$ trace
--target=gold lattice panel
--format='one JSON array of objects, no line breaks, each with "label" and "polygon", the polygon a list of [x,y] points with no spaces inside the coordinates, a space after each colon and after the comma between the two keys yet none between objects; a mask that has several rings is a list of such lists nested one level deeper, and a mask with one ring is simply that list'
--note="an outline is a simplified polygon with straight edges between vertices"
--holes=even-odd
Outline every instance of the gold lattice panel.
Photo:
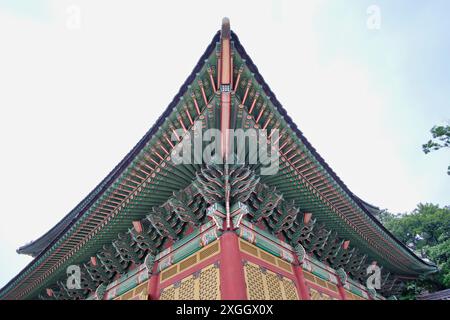
[{"label": "gold lattice panel", "polygon": [[264,276],[259,266],[254,265],[249,263],[244,267],[247,287],[247,295],[250,300],[262,300],[266,299],[266,286],[264,282]]},{"label": "gold lattice panel", "polygon": [[285,294],[286,300],[298,300],[299,298],[297,293],[297,289],[294,282],[292,280],[288,279],[283,279],[283,286]]},{"label": "gold lattice panel", "polygon": [[193,276],[190,276],[189,278],[182,282],[181,283],[178,289],[178,299],[181,300],[191,300],[195,299],[196,283],[196,278],[195,280]]},{"label": "gold lattice panel", "polygon": [[246,283],[247,285],[247,295],[250,300],[298,300],[298,293],[294,281],[285,277],[280,276],[269,270],[264,269],[257,265],[250,262],[247,262],[244,267]]},{"label": "gold lattice panel", "polygon": [[220,275],[219,268],[215,265],[211,265],[183,279],[179,282],[173,284],[163,289],[160,296],[160,300],[220,300]]},{"label": "gold lattice panel", "polygon": [[177,287],[176,289],[173,285],[166,288],[162,291],[160,296],[160,300],[177,300],[179,291]]},{"label": "gold lattice panel", "polygon": [[201,270],[199,277],[199,297],[202,300],[220,300],[220,273],[218,268],[214,266]]},{"label": "gold lattice panel", "polygon": [[336,300],[338,299],[334,298],[327,294],[322,292],[320,292],[312,288],[309,288],[310,294],[311,301],[312,300]]}]

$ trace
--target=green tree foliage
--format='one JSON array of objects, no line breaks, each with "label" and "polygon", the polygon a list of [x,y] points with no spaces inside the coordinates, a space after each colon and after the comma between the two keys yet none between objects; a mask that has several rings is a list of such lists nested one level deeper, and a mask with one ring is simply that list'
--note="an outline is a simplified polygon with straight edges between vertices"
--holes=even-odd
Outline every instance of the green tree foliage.
[{"label": "green tree foliage", "polygon": [[403,298],[413,298],[424,290],[433,291],[442,290],[450,287],[450,207],[441,208],[437,205],[431,204],[419,204],[415,210],[408,214],[399,215],[395,215],[385,211],[380,214],[379,219],[385,226],[389,230],[400,240],[413,250],[420,256],[428,258],[439,267],[439,272],[428,277],[407,283]]},{"label": "green tree foliage", "polygon": [[[431,129],[432,139],[427,142],[427,143],[422,145],[423,151],[426,155],[427,154],[432,151],[438,150],[442,148],[446,148],[450,147],[450,125],[445,125],[447,126],[435,126]],[[450,176],[450,165],[448,168],[447,174],[449,174]]]}]

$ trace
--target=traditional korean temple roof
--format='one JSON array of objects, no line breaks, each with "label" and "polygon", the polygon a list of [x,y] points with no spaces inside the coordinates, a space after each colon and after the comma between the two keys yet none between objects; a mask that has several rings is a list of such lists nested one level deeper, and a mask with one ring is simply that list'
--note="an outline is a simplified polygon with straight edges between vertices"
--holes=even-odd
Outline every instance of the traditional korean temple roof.
[{"label": "traditional korean temple roof", "polygon": [[[22,271],[0,290],[0,299],[12,299],[35,298],[39,292],[62,277],[66,266],[72,263],[80,263],[98,252],[105,245],[115,240],[118,233],[129,230],[132,222],[141,219],[156,206],[161,205],[175,192],[188,186],[195,178],[195,168],[186,166],[175,172],[166,165],[164,153],[168,155],[173,146],[167,139],[167,132],[182,127],[192,121],[192,113],[200,117],[211,112],[217,100],[215,79],[221,33],[219,30],[214,37],[192,72],[161,116],[137,144],[97,187],[57,224],[40,238],[19,248],[17,253],[30,255],[35,258]],[[414,278],[436,271],[436,266],[421,259],[391,234],[375,217],[379,209],[354,195],[308,141],[278,100],[261,75],[234,32],[230,31],[235,66],[234,73],[234,95],[241,97],[240,106],[245,107],[255,126],[277,128],[283,133],[280,150],[290,149],[283,154],[283,161],[295,167],[296,179],[282,171],[273,177],[263,177],[264,182],[283,192],[286,199],[294,202],[304,212],[309,212],[329,229],[337,232],[341,238],[348,240],[359,252],[368,256],[400,279]],[[288,159],[287,155],[292,150],[297,151]],[[142,180],[142,171],[150,174]],[[124,197],[116,195],[122,190]],[[294,166],[298,161],[302,166]]]}]

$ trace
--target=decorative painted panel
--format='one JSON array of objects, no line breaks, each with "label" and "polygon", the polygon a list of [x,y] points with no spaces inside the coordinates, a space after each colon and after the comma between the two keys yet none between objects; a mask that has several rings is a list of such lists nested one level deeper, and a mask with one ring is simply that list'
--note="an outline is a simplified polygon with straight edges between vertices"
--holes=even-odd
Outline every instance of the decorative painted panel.
[{"label": "decorative painted panel", "polygon": [[358,282],[354,280],[349,278],[347,281],[347,282],[344,287],[348,292],[364,300],[368,300],[369,298],[368,292],[365,290],[367,290],[363,285]]},{"label": "decorative painted panel", "polygon": [[294,256],[292,253],[292,247],[288,244],[286,242],[282,241],[271,234],[257,227],[253,224],[243,219],[240,226],[236,231],[236,232],[240,238],[245,240],[250,243],[251,243],[269,253],[290,263],[294,263]]},{"label": "decorative painted panel", "polygon": [[114,300],[148,300],[148,286],[147,282],[141,284],[133,289],[115,298]]},{"label": "decorative painted panel", "polygon": [[[118,279],[112,282],[107,286],[106,290],[105,299],[110,300],[114,299],[119,296],[130,291],[135,288],[143,282],[147,283],[148,277],[148,271],[146,268],[145,264],[141,264],[133,270],[124,274]],[[103,297],[97,297],[97,299],[103,299]]]},{"label": "decorative painted panel", "polygon": [[333,284],[338,284],[338,279],[335,270],[327,265],[321,262],[307,254],[306,255],[302,265],[303,269],[328,282],[335,283]]},{"label": "decorative painted panel", "polygon": [[368,300],[358,295],[353,293],[348,290],[345,290],[347,299],[350,300]]},{"label": "decorative painted panel", "polygon": [[183,271],[188,269],[210,257],[220,252],[220,247],[219,242],[217,240],[205,247],[201,250],[188,257],[176,264],[169,267],[161,272],[160,277],[160,281],[162,282],[166,281],[171,278]]},{"label": "decorative painted panel", "polygon": [[258,258],[285,271],[289,273],[293,273],[293,269],[291,264],[281,259],[276,257],[273,255],[268,253],[254,245],[251,244],[243,240],[239,240],[239,246],[241,251]]},{"label": "decorative painted panel", "polygon": [[190,256],[216,240],[220,236],[221,232],[216,229],[214,223],[211,221],[201,226],[196,230],[184,238],[178,241],[171,246],[167,248],[156,256],[156,260],[159,260],[158,271],[162,271],[169,268],[173,265]]},{"label": "decorative painted panel", "polygon": [[304,271],[304,278],[309,282],[313,283],[318,286],[328,290],[330,290],[338,294],[339,292],[337,287],[336,284],[330,282],[322,279],[323,278],[318,277],[311,273],[306,271]]}]

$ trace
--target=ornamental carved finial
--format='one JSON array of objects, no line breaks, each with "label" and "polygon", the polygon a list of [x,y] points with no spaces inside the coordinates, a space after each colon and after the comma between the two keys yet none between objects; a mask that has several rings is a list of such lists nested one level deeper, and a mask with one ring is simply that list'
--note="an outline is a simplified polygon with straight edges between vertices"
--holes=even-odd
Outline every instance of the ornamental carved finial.
[{"label": "ornamental carved finial", "polygon": [[155,264],[156,260],[154,255],[150,253],[149,253],[144,260],[144,263],[146,268],[149,275],[152,275],[153,273],[153,268]]},{"label": "ornamental carved finial", "polygon": [[306,254],[306,252],[304,248],[301,244],[297,244],[294,249],[295,252],[297,256],[299,263],[302,264],[305,258]]},{"label": "ornamental carved finial", "polygon": [[101,283],[97,288],[95,291],[96,299],[99,300],[103,300],[107,287],[108,286],[104,283]]},{"label": "ornamental carved finial", "polygon": [[339,278],[342,285],[346,285],[344,284],[346,283],[348,278],[347,274],[343,268],[340,268],[336,270],[336,272]]},{"label": "ornamental carved finial", "polygon": [[222,23],[221,34],[222,38],[229,39],[230,37],[230,22],[229,18],[225,17],[222,19]]}]

